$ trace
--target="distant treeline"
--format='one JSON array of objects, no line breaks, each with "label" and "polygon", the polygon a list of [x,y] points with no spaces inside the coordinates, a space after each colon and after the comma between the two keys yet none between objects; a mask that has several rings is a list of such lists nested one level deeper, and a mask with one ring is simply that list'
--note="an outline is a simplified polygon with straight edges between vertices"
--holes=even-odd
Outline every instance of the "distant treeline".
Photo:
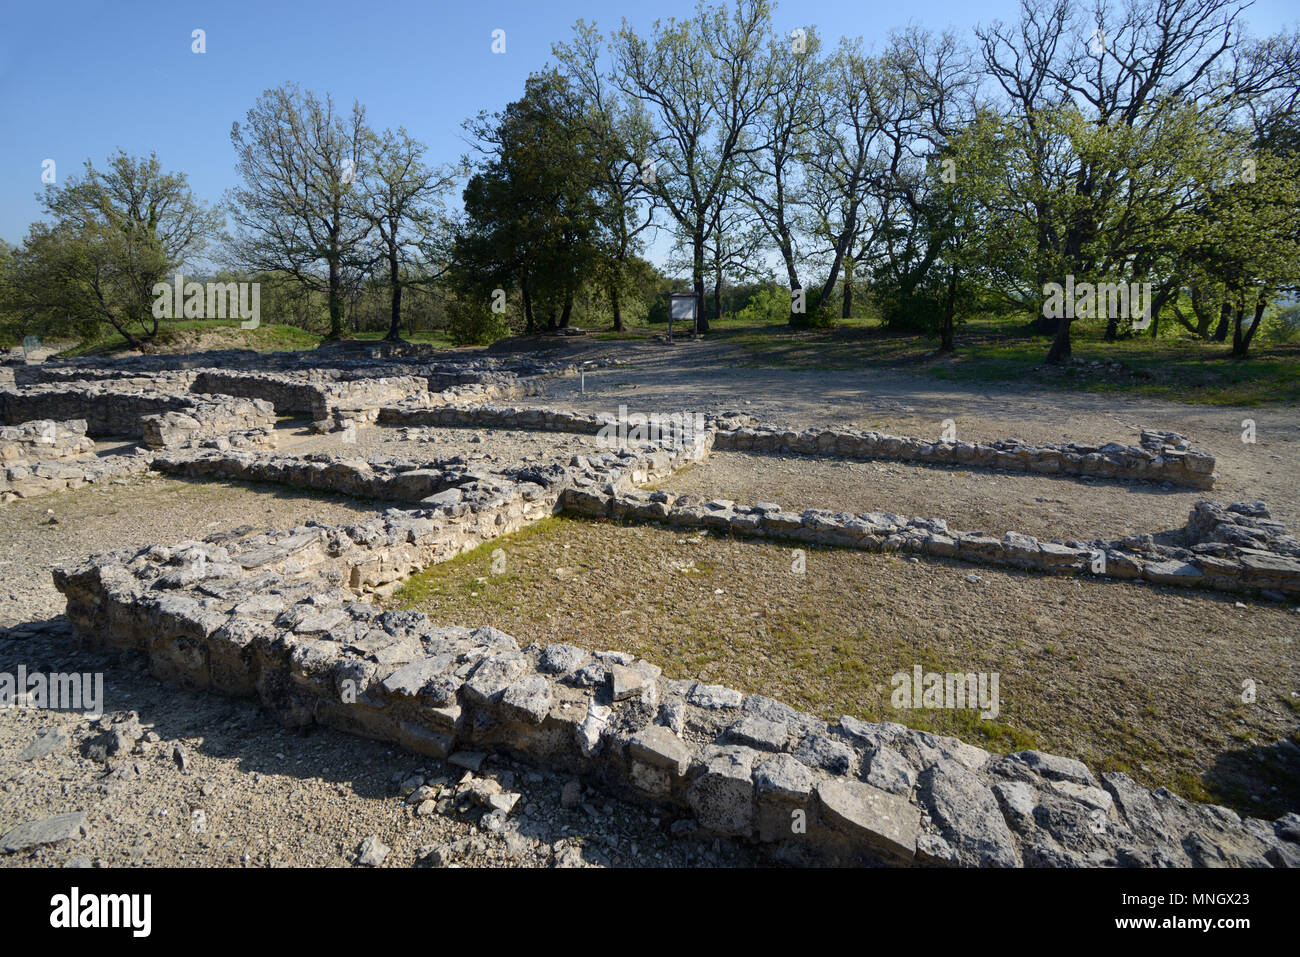
[{"label": "distant treeline", "polygon": [[[1108,338],[1167,330],[1228,343],[1240,357],[1300,278],[1300,34],[1251,37],[1242,20],[1248,4],[1217,0],[1023,0],[1017,21],[977,27],[970,38],[913,28],[892,33],[870,53],[859,39],[825,43],[813,25],[778,34],[767,0],[735,0],[638,32],[626,24],[607,35],[581,20],[512,104],[466,121],[474,154],[439,166],[404,128],[373,130],[359,102],[348,110],[291,84],[264,93],[230,134],[242,182],[213,206],[194,198],[184,176],[124,152],[43,194],[45,213],[19,248],[0,248],[0,310],[9,333],[82,334],[108,325],[139,346],[158,333],[150,290],[189,264],[218,261],[224,277],[262,282],[262,321],[293,323],[334,336],[382,327],[392,337],[438,327],[462,343],[577,324],[622,329],[627,321],[666,319],[666,293],[683,284],[699,295],[705,332],[711,318],[733,313],[797,326],[827,326],[868,309],[889,329],[933,335],[950,351],[960,322],[977,313],[1034,317],[1052,363],[1069,357],[1073,322],[1098,322]],[[658,267],[644,257],[658,236],[672,252]]]}]

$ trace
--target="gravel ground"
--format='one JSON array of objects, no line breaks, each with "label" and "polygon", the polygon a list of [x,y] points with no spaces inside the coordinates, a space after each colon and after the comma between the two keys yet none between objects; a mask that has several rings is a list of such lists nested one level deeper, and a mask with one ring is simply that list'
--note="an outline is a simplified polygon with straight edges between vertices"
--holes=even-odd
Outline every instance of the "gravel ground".
[{"label": "gravel ground", "polygon": [[488,429],[484,430],[427,427],[409,428],[375,426],[356,429],[354,442],[344,442],[342,432],[325,434],[312,433],[299,424],[289,424],[278,428],[279,439],[276,451],[301,455],[316,452],[353,455],[402,457],[417,460],[432,460],[463,456],[467,461],[501,467],[530,462],[568,461],[573,454],[590,454],[599,450],[596,436],[570,433]]},{"label": "gravel ground", "polygon": [[[1249,408],[1202,406],[1121,394],[1059,391],[1025,384],[1012,387],[943,381],[893,369],[871,368],[856,372],[754,368],[754,355],[722,343],[682,341],[675,345],[606,342],[587,344],[589,352],[623,356],[628,364],[599,370],[586,376],[587,395],[580,394],[576,378],[547,380],[544,394],[514,403],[616,414],[621,403],[631,412],[714,411],[734,408],[770,422],[799,428],[834,425],[938,438],[945,419],[953,419],[959,440],[978,441],[1018,438],[1031,442],[1137,443],[1142,427],[1179,431],[1218,458],[1219,485],[1205,496],[1227,501],[1264,499],[1276,517],[1300,529],[1300,417],[1292,406]],[[1244,419],[1255,423],[1255,443],[1242,442]],[[570,359],[590,357],[576,351]]]},{"label": "gravel ground", "polygon": [[73,563],[97,552],[156,543],[175,543],[248,524],[271,528],[290,528],[312,519],[333,524],[368,519],[389,505],[346,497],[312,495],[278,485],[180,481],[168,478],[141,476],[112,483],[20,500],[0,507],[0,625],[61,614],[66,602],[54,588],[49,569],[58,564]]},{"label": "gravel ground", "polygon": [[[457,805],[450,795],[468,771],[448,763],[412,756],[377,743],[320,728],[305,736],[279,728],[251,702],[180,690],[155,680],[143,671],[143,661],[68,650],[68,641],[33,638],[21,645],[0,638],[0,670],[12,671],[17,661],[51,670],[104,671],[107,706],[137,713],[145,736],[132,752],[104,759],[84,753],[102,736],[99,726],[74,713],[13,709],[0,718],[0,834],[29,821],[81,810],[86,814],[85,837],[0,856],[0,866],[347,866],[357,864],[362,843],[373,834],[390,850],[382,866],[752,866],[758,862],[749,848],[732,842],[702,843],[671,836],[668,821],[654,818],[641,809],[579,789],[580,803],[568,809],[561,802],[565,778],[491,758],[475,774],[522,796],[499,832],[483,826],[481,809]],[[67,739],[52,753],[24,762],[19,755],[41,732],[53,728]],[[431,790],[433,807],[402,799],[415,787],[414,776]]]},{"label": "gravel ground", "polygon": [[[139,656],[118,656],[78,647],[64,628],[63,599],[50,581],[50,566],[102,550],[160,542],[175,543],[250,522],[288,528],[309,519],[339,523],[367,518],[382,506],[353,499],[300,494],[275,486],[139,478],[124,486],[89,487],[0,507],[5,579],[0,607],[0,672],[103,672],[105,710],[110,716],[132,710],[158,739],[107,761],[83,753],[102,731],[82,714],[15,708],[0,711],[0,835],[21,824],[73,811],[87,812],[86,838],[0,856],[2,865],[191,866],[343,866],[356,863],[360,842],[374,834],[390,849],[385,866],[457,863],[480,866],[751,866],[757,862],[750,848],[729,842],[703,844],[669,835],[669,822],[588,791],[576,807],[564,808],[559,796],[566,779],[491,758],[481,771],[523,796],[499,834],[478,827],[482,811],[446,805],[424,815],[403,801],[399,783],[419,773],[435,785],[453,789],[466,770],[323,728],[305,736],[283,730],[252,703],[174,688],[151,678]],[[19,757],[41,732],[53,727],[68,739],[50,755],[24,761]],[[48,629],[14,629],[16,622],[39,622],[59,615]],[[172,747],[179,742],[187,756],[184,771],[177,765]],[[203,830],[193,830],[194,811],[202,811]]]},{"label": "gravel ground", "polygon": [[1088,481],[1009,472],[998,472],[881,462],[847,462],[822,459],[714,451],[707,459],[674,474],[657,487],[749,504],[773,501],[788,509],[821,508],[848,512],[885,511],[903,515],[945,519],[954,530],[987,532],[999,538],[1009,529],[1045,539],[1110,539],[1138,533],[1156,534],[1183,528],[1193,504],[1207,497],[1203,491],[1145,482]]},{"label": "gravel ground", "polygon": [[[901,720],[1004,750],[1036,745],[1262,816],[1300,809],[1296,776],[1279,776],[1274,742],[1297,732],[1296,612],[1285,607],[1143,586],[1062,579],[853,552],[809,550],[805,574],[791,572],[792,549],[655,528],[555,521],[507,539],[508,573],[499,580],[486,575],[487,554],[467,556],[439,569],[404,595],[448,624],[495,624],[525,641],[567,641],[640,653],[677,675],[768,693],[822,714],[900,720],[888,703],[889,675],[911,667],[999,672],[1003,710],[987,723],[958,712],[907,712]],[[12,503],[0,508],[0,670],[103,670],[109,712],[137,711],[143,736],[132,751],[104,759],[95,749],[102,729],[79,715],[11,709],[0,712],[0,829],[70,811],[87,813],[85,838],[0,856],[3,864],[346,865],[357,861],[362,840],[373,835],[391,848],[384,865],[752,864],[751,849],[724,842],[707,846],[667,836],[669,822],[569,786],[572,807],[562,806],[562,779],[490,759],[480,771],[523,796],[501,835],[480,828],[479,812],[449,808],[443,791],[423,815],[402,800],[414,774],[438,790],[455,784],[463,770],[323,729],[303,737],[277,728],[251,704],[173,688],[150,678],[139,661],[79,649],[69,642],[48,568],[122,545],[173,543],[244,524],[271,527],[368,517],[382,504],[263,486],[143,478]],[[548,394],[513,403],[610,412],[742,409],[765,420],[798,427],[831,424],[932,436],[952,417],[961,439],[1021,438],[1030,441],[1134,442],[1141,426],[1178,430],[1219,457],[1220,486],[1211,493],[872,463],[847,465],[722,453],[666,483],[713,497],[946,517],[956,526],[1065,538],[1178,528],[1194,498],[1265,499],[1276,518],[1300,528],[1300,421],[1291,408],[1211,408],[1120,396],[967,386],[891,371],[836,373],[751,368],[752,357],[717,343],[633,344],[592,342],[575,347],[631,360],[588,376],[585,396],[574,379],[549,381]],[[489,464],[551,459],[589,450],[588,436],[426,429],[418,441],[401,441],[399,429],[360,429],[356,448],[364,454],[482,457]],[[340,437],[308,435],[303,422],[284,422],[282,451],[336,451]],[[48,727],[52,753],[25,761],[19,756]],[[1255,704],[1239,701],[1246,678],[1259,684]],[[1245,418],[1256,422],[1257,443],[1240,441]]]},{"label": "gravel ground", "polygon": [[[1233,598],[1118,582],[1088,581],[833,549],[809,550],[804,574],[794,573],[794,548],[667,528],[560,519],[489,544],[506,550],[506,574],[490,575],[487,550],[425,572],[392,600],[449,624],[472,626],[489,620],[521,641],[564,642],[636,653],[664,667],[667,674],[770,695],[831,720],[845,713],[871,721],[893,721],[957,736],[999,752],[1034,747],[1083,759],[1095,768],[1127,771],[1143,783],[1267,816],[1300,809],[1300,778],[1279,775],[1272,745],[1300,729],[1295,639],[1300,615],[1280,604],[1238,603]],[[999,673],[1002,707],[997,719],[982,723],[971,712],[899,711],[890,706],[891,676],[919,664],[927,671]],[[1239,700],[1244,679],[1256,681],[1257,701],[1247,706]]]}]

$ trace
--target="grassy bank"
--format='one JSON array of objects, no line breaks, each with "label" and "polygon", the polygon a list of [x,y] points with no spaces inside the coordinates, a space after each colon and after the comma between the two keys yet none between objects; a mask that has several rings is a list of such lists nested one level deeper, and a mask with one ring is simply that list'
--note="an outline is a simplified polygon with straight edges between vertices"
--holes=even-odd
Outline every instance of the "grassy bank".
[{"label": "grassy bank", "polygon": [[874,322],[853,319],[831,330],[794,331],[783,325],[751,326],[725,320],[715,325],[714,336],[747,349],[755,366],[834,370],[853,370],[882,365],[906,369],[949,381],[1006,385],[1024,382],[1067,390],[1132,393],[1198,404],[1239,405],[1300,401],[1300,343],[1254,343],[1249,359],[1233,360],[1226,345],[1188,339],[1136,337],[1105,343],[1101,329],[1077,324],[1072,333],[1073,362],[1056,368],[1043,363],[1050,341],[1045,337],[1028,333],[1023,324],[989,320],[972,321],[958,330],[955,355],[938,355],[936,339],[885,332]]}]

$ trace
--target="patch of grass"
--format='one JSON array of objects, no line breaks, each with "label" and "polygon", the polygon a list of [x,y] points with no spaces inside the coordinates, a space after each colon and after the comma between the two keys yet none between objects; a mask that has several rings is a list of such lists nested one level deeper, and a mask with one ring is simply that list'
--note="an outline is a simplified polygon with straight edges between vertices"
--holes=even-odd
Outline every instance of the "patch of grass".
[{"label": "patch of grass", "polygon": [[[242,329],[238,320],[174,320],[161,323],[153,344],[161,348],[176,344],[187,334],[217,333],[240,339],[232,348],[245,348],[261,352],[305,350],[315,348],[322,337],[298,327],[280,324],[261,324],[255,329]],[[60,353],[59,357],[72,358],[105,355],[129,349],[126,338],[114,332],[100,339],[81,343]]]},{"label": "patch of grass", "polygon": [[[403,331],[402,338],[408,342],[424,344],[429,344],[439,349],[452,349],[457,348],[444,330],[433,329],[418,331],[412,334],[408,331]],[[370,330],[350,333],[345,337],[349,339],[368,341],[379,341],[385,339],[388,330]]]},{"label": "patch of grass", "polygon": [[[525,644],[562,642],[634,653],[662,667],[667,677],[699,680],[772,696],[831,721],[844,713],[868,721],[890,721],[968,741],[996,753],[1035,748],[1077,757],[1100,769],[1123,770],[1148,787],[1168,786],[1191,798],[1207,795],[1257,815],[1281,813],[1300,798],[1295,781],[1271,791],[1261,783],[1252,754],[1295,727],[1293,708],[1267,699],[1238,716],[1223,695],[1223,647],[1232,647],[1235,665],[1272,675],[1281,665],[1279,632],[1290,633],[1289,613],[1260,609],[1245,632],[1231,602],[1096,581],[1062,593],[1057,579],[988,570],[969,600],[951,600],[970,568],[806,545],[808,573],[793,573],[789,545],[670,528],[554,517],[416,575],[386,605],[422,610],[437,622],[475,627],[490,622]],[[985,719],[978,709],[894,708],[892,676],[918,665],[925,671],[1000,674],[1000,711]],[[1027,639],[1046,607],[1059,625],[1046,649]],[[506,573],[491,575],[492,553],[502,548]],[[1149,632],[1156,615],[1169,621],[1166,637]],[[1103,638],[1089,622],[1116,622]],[[1151,672],[1166,678],[1154,683],[1141,677]]]},{"label": "patch of grass", "polygon": [[[466,575],[488,579],[489,586],[483,591],[491,593],[491,586],[522,581],[521,576],[512,574],[508,560],[504,575],[492,574],[492,554],[504,544],[509,544],[512,548],[539,536],[549,535],[562,520],[556,517],[547,517],[522,529],[505,539],[488,541],[445,562],[433,566],[407,579],[391,598],[390,603],[393,607],[411,607],[456,594],[465,595],[474,590],[467,584]],[[470,578],[468,583],[479,584]]]},{"label": "patch of grass", "polygon": [[725,321],[714,325],[715,335],[750,352],[753,366],[846,371],[879,365],[903,369],[953,382],[1007,385],[1026,382],[1064,390],[1137,394],[1199,404],[1254,406],[1269,402],[1300,402],[1300,342],[1255,342],[1247,360],[1231,359],[1228,345],[1184,338],[1151,339],[1142,335],[1105,343],[1102,328],[1077,322],[1072,329],[1072,364],[1055,367],[1044,364],[1051,338],[1029,332],[1025,323],[1015,320],[973,319],[958,330],[954,355],[937,354],[937,340],[915,335],[891,333],[869,320],[851,320],[829,330],[791,330],[787,325],[744,325]]}]

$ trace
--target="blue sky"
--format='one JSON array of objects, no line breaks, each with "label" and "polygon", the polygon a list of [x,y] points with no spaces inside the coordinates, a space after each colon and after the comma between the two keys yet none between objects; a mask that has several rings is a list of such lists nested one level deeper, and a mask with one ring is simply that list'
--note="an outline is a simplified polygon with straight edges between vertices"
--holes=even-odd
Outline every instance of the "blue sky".
[{"label": "blue sky", "polygon": [[[263,90],[291,80],[318,92],[329,92],[344,106],[359,98],[375,127],[403,125],[430,146],[434,161],[452,161],[466,150],[459,125],[481,109],[496,110],[521,94],[525,77],[548,62],[552,42],[567,38],[576,19],[595,20],[606,33],[625,17],[640,29],[657,19],[690,14],[694,0],[475,0],[461,3],[321,0],[310,3],[236,0],[152,3],[117,0],[112,2],[10,3],[0,39],[0,238],[17,244],[39,212],[42,161],[53,158],[60,183],[89,157],[99,163],[118,147],[136,155],[156,151],[166,169],[184,171],[198,196],[214,203],[236,179],[229,132]],[[913,23],[937,29],[952,26],[967,37],[973,24],[1016,17],[1016,0],[938,0],[911,5],[862,0],[790,0],[777,6],[776,22],[784,32],[813,23],[832,44],[840,35],[859,36],[878,47],[890,29]],[[1298,18],[1290,0],[1260,0],[1247,16],[1256,34],[1270,33]],[[206,54],[191,53],[193,29],[206,30]],[[492,54],[492,30],[506,30],[506,54]]]}]

